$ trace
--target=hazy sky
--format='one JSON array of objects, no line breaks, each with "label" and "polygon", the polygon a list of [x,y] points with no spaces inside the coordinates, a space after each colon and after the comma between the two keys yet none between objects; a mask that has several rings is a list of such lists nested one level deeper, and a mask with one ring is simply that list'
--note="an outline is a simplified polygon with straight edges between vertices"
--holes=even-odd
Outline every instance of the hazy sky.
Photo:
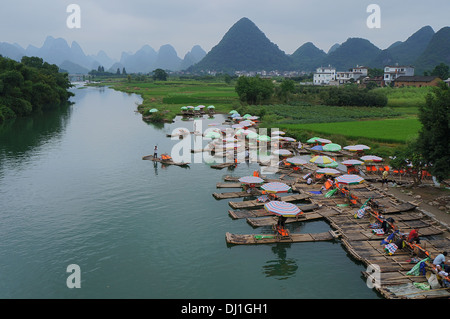
[{"label": "hazy sky", "polygon": [[[450,25],[450,0],[444,0],[247,0],[58,0],[20,0],[8,1],[2,0],[0,12],[0,42],[17,43],[23,47],[31,44],[40,48],[47,36],[64,37],[70,45],[74,40],[78,42],[86,54],[95,54],[102,49],[111,57],[118,59],[123,51],[134,52],[147,43],[157,51],[163,44],[171,44],[181,58],[195,45],[199,45],[207,52],[218,43],[229,28],[242,17],[246,17],[253,21],[271,41],[278,45],[280,49],[291,55],[302,44],[310,41],[326,52],[334,43],[341,43],[350,37],[363,37],[382,49],[399,40],[404,41],[413,33],[425,25],[429,25],[437,32],[440,28]],[[381,10],[381,28],[368,28],[366,22],[370,14],[365,11],[369,4],[378,4]],[[81,28],[69,28],[66,23],[70,14],[65,11],[70,4],[78,4],[81,10],[80,18]]]}]

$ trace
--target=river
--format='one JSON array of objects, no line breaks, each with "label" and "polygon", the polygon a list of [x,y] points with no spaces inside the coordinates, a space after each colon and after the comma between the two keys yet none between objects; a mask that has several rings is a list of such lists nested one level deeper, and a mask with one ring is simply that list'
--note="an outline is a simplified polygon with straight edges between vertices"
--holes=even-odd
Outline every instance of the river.
[{"label": "river", "polygon": [[[206,299],[276,299],[379,298],[375,291],[369,288],[361,274],[365,266],[352,260],[339,242],[329,242],[243,246],[226,246],[225,232],[248,234],[262,231],[253,228],[243,220],[233,220],[229,217],[227,200],[217,201],[211,195],[225,175],[243,176],[251,174],[259,166],[241,164],[233,171],[211,169],[205,163],[192,164],[189,169],[173,166],[163,167],[158,163],[142,160],[142,156],[152,154],[155,145],[163,152],[169,152],[177,142],[166,137],[177,126],[192,128],[192,122],[179,121],[161,126],[144,123],[135,109],[141,98],[106,88],[74,88],[73,105],[42,115],[19,119],[0,127],[0,200],[1,204],[0,243],[0,298],[59,298],[64,299],[93,298]],[[289,226],[295,232],[322,232],[331,229],[327,223],[318,221]],[[66,267],[73,264],[79,265],[81,288],[68,288],[67,279],[71,274]],[[213,119],[205,119],[204,124],[223,121],[224,116],[218,115]]]}]

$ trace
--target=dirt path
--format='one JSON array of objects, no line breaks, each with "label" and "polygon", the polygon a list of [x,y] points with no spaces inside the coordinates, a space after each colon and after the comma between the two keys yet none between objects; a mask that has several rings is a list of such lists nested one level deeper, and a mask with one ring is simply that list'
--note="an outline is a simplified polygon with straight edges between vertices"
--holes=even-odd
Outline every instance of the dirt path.
[{"label": "dirt path", "polygon": [[445,226],[450,227],[450,190],[446,189],[440,189],[432,186],[410,187],[394,187],[390,186],[382,188],[380,183],[373,183],[373,185],[391,194],[404,201],[413,201],[419,204],[419,208],[431,215],[437,220],[444,224]]}]

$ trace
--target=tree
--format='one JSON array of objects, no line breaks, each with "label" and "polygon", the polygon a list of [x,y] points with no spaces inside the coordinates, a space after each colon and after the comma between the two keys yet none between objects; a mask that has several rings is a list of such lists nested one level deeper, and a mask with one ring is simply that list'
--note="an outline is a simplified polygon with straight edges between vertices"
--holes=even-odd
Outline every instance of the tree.
[{"label": "tree", "polygon": [[271,98],[274,92],[274,85],[270,79],[262,79],[259,77],[252,77],[240,76],[236,84],[235,89],[241,101],[250,104],[259,104]]},{"label": "tree", "polygon": [[440,182],[450,176],[450,128],[449,124],[450,110],[450,88],[442,81],[439,86],[433,89],[433,93],[427,95],[425,105],[419,107],[419,119],[423,126],[419,133],[417,146],[424,159],[430,164],[430,173],[436,177]]},{"label": "tree", "polygon": [[126,75],[127,73],[125,67],[123,67],[122,72],[123,75]]},{"label": "tree", "polygon": [[120,68],[117,68],[116,75],[120,75]]},{"label": "tree", "polygon": [[435,67],[431,73],[432,76],[438,76],[440,79],[445,80],[448,78],[449,78],[449,66],[443,63],[441,63]]},{"label": "tree", "polygon": [[168,74],[163,70],[159,68],[153,71],[153,78],[154,80],[165,81],[167,80]]},{"label": "tree", "polygon": [[417,145],[417,140],[410,141],[406,146],[397,148],[393,155],[393,159],[389,162],[393,169],[400,170],[405,170],[409,171],[412,175],[413,179],[413,184],[416,185],[420,184],[422,179],[422,173],[424,169],[427,169],[426,160],[419,151]]}]

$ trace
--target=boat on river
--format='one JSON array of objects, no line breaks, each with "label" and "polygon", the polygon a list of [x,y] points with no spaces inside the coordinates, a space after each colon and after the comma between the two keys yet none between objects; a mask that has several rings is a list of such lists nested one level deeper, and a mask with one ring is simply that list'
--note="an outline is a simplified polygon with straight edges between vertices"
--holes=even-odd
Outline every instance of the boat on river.
[{"label": "boat on river", "polygon": [[155,157],[152,155],[148,155],[141,158],[144,160],[150,160],[156,162],[160,162],[161,164],[168,165],[174,165],[182,167],[188,167],[190,163],[179,162],[175,162],[170,158],[164,159],[156,157]]}]

